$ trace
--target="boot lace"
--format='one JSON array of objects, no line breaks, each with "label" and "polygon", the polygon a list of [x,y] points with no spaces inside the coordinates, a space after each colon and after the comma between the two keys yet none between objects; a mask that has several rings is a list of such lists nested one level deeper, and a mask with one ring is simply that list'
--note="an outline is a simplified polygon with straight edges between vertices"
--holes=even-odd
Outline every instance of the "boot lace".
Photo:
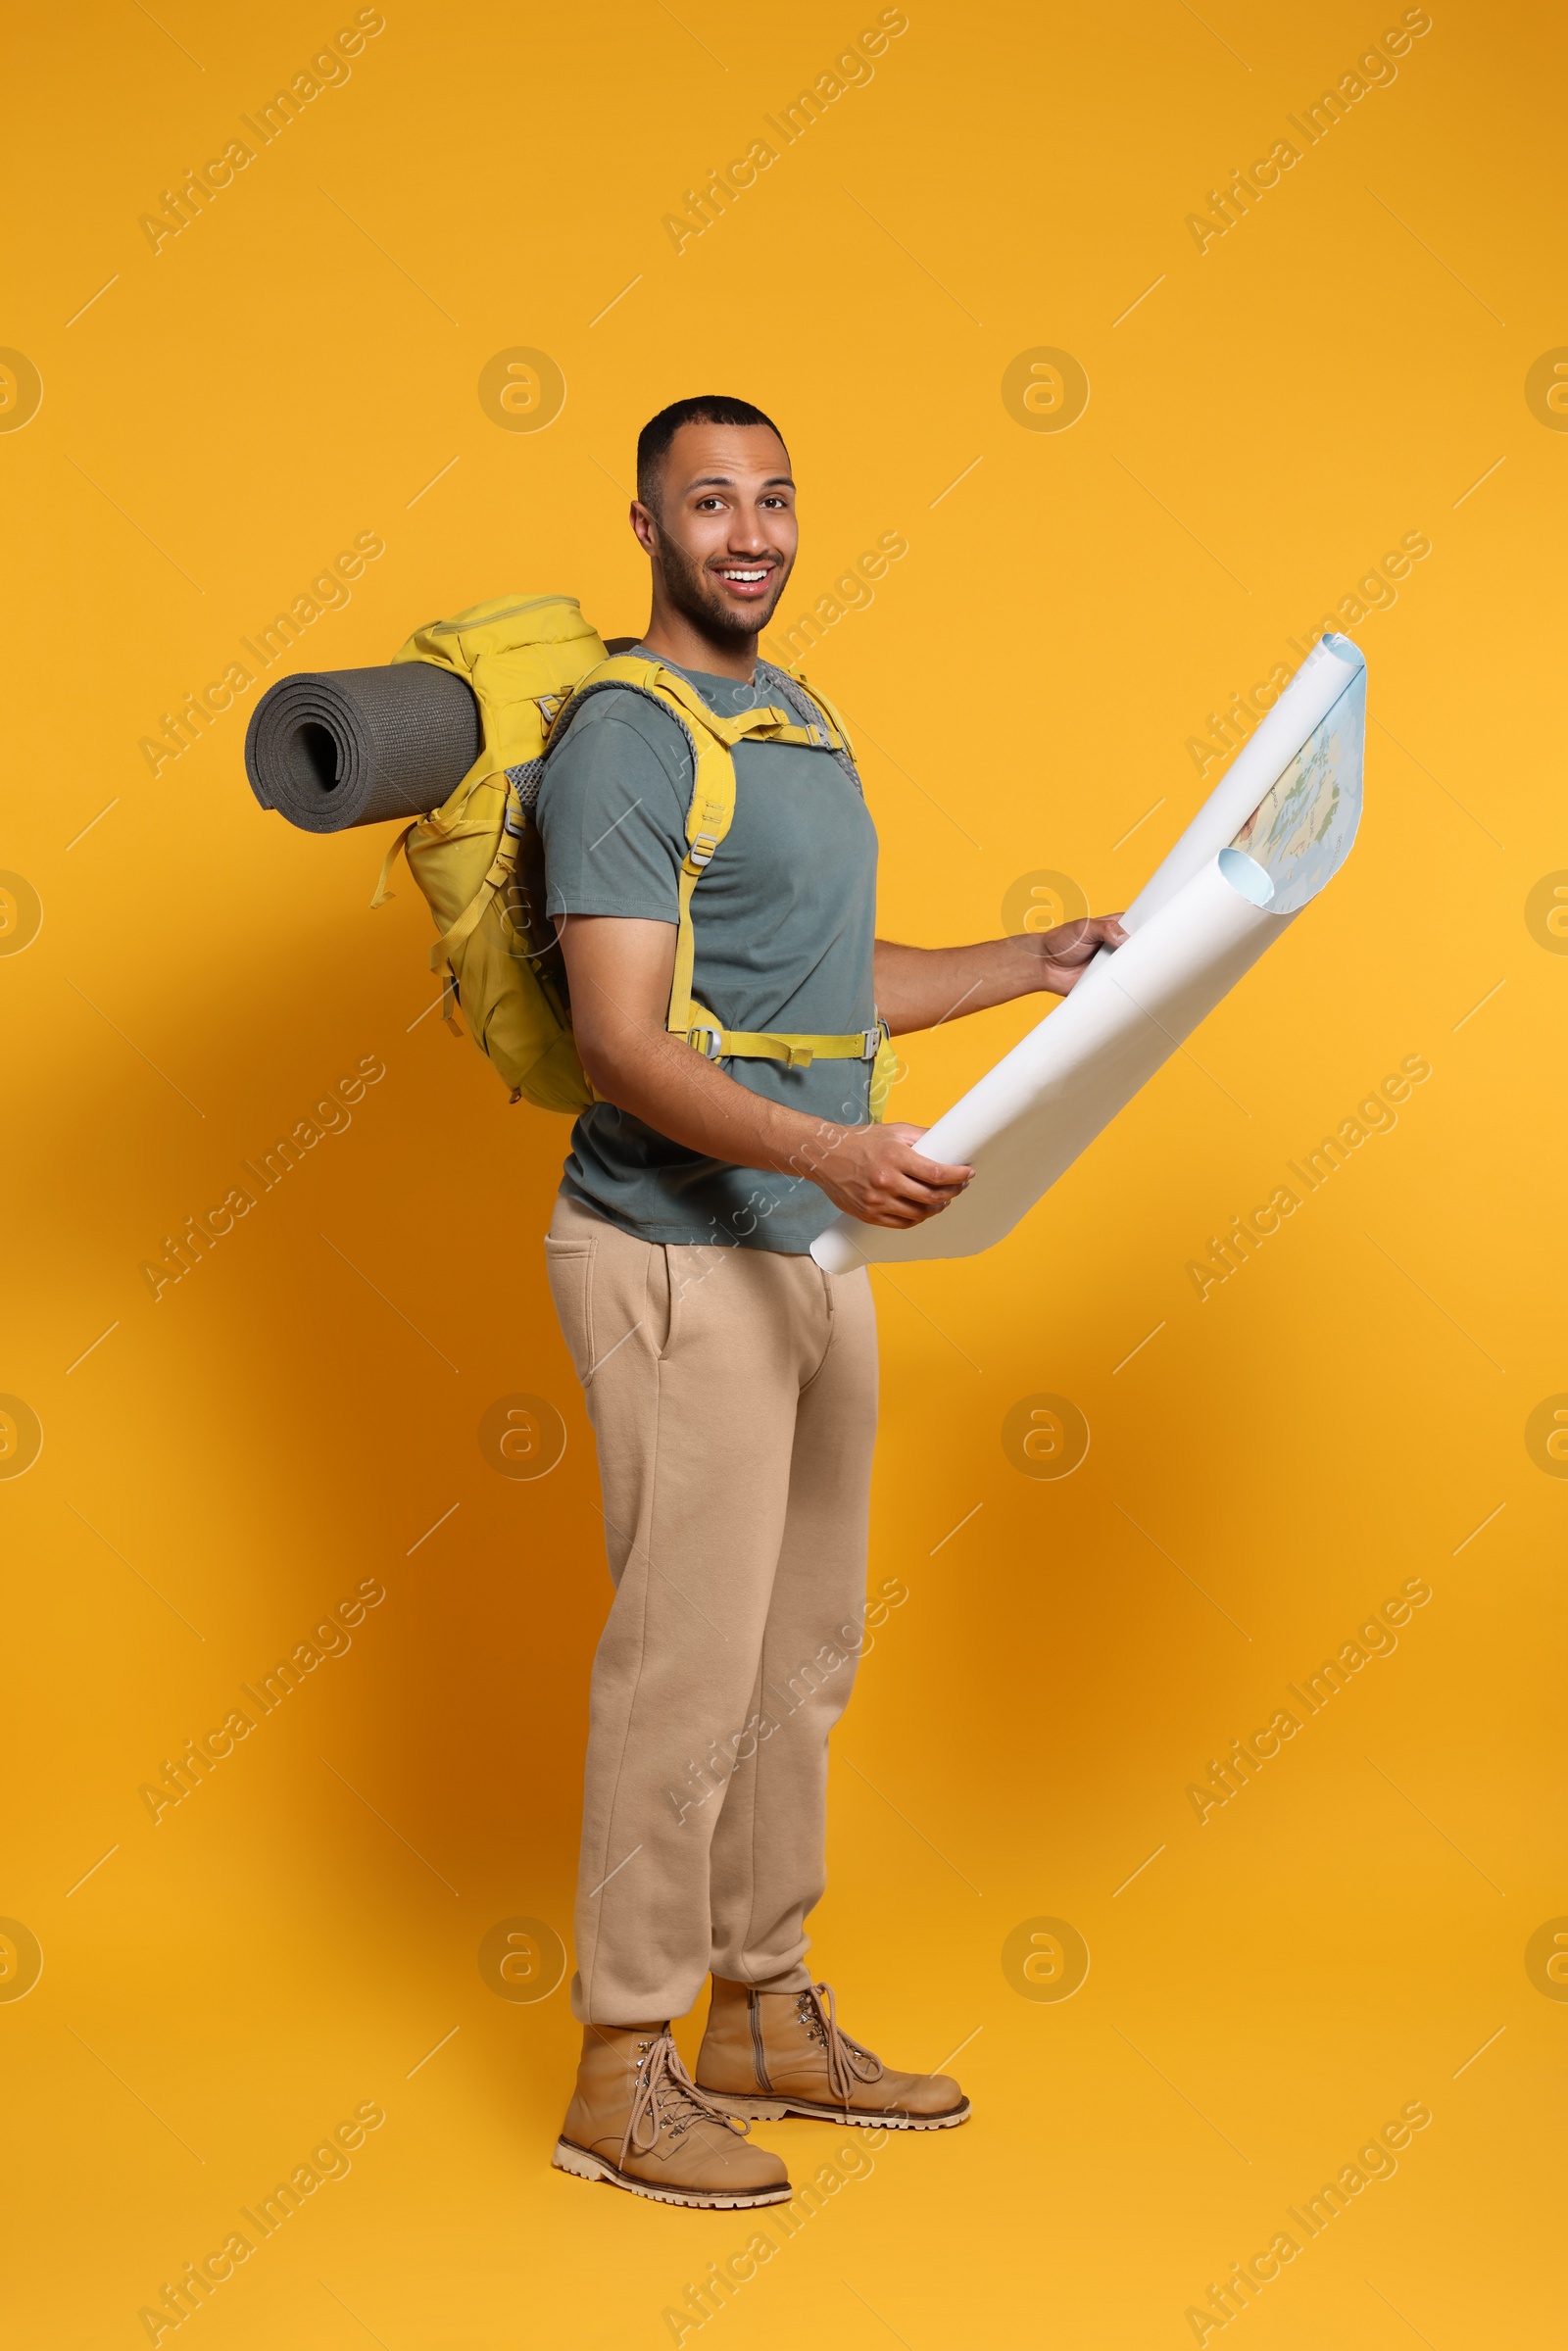
[{"label": "boot lace", "polygon": [[623,2168],[628,2152],[651,2154],[663,2130],[675,2140],[696,2125],[714,2122],[726,2132],[749,2136],[750,2124],[715,2105],[688,2075],[667,2027],[662,2033],[637,2041],[636,2081],[619,2160]]},{"label": "boot lace", "polygon": [[856,2085],[875,2082],[885,2071],[881,2060],[872,2052],[853,2040],[836,2023],[833,1991],[826,1983],[816,1983],[798,1994],[796,2016],[808,2037],[822,2046],[829,2086],[836,2100],[848,2109]]}]

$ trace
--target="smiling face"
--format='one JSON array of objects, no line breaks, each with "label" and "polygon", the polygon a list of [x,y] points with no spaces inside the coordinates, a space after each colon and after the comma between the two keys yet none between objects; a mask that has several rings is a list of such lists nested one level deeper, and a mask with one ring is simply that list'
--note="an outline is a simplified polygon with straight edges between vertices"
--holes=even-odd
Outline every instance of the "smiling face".
[{"label": "smiling face", "polygon": [[687,423],[677,431],[662,462],[657,508],[639,501],[632,508],[633,528],[653,563],[656,616],[662,604],[705,637],[723,645],[754,641],[772,616],[793,566],[799,539],[788,453],[768,426]]}]

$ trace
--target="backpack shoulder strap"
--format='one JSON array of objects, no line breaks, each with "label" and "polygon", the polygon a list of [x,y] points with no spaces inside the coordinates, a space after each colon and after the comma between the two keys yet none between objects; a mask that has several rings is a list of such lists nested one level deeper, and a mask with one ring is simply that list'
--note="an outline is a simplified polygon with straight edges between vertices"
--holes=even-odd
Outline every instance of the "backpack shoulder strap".
[{"label": "backpack shoulder strap", "polygon": [[[696,887],[730,828],[735,807],[734,745],[745,739],[758,739],[821,749],[820,731],[801,725],[789,710],[767,705],[726,719],[711,711],[688,681],[653,656],[611,656],[583,680],[551,719],[550,748],[560,742],[585,699],[611,688],[633,689],[665,708],[680,724],[693,753],[694,778],[685,826],[687,849],[678,875],[677,942],[666,1028],[710,1058],[769,1058],[804,1067],[818,1057],[875,1060],[886,1034],[880,1023],[870,1030],[830,1037],[730,1031],[691,994],[696,949],[690,906]],[[831,751],[849,750],[840,721],[821,698],[808,697],[822,713]]]},{"label": "backpack shoulder strap", "polygon": [[[785,680],[816,710],[827,731],[827,748],[844,754],[853,765],[855,759],[854,749],[845,720],[835,705],[818,689],[811,686],[803,674],[793,669],[775,669],[774,674]],[[764,668],[774,669],[774,665],[763,663]]]},{"label": "backpack shoulder strap", "polygon": [[696,941],[690,911],[694,889],[729,829],[735,805],[735,778],[727,722],[717,718],[686,680],[654,658],[624,655],[611,657],[594,670],[551,723],[550,747],[555,748],[587,698],[612,688],[632,689],[668,710],[681,726],[693,756],[693,786],[685,822],[687,849],[678,874],[678,916],[676,954],[666,1024],[670,1032],[689,1037],[698,1013],[691,995]]}]

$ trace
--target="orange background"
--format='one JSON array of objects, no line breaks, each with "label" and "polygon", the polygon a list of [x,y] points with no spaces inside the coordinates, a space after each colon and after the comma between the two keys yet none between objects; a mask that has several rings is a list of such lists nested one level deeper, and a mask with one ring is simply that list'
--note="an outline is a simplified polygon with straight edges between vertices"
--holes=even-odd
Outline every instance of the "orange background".
[{"label": "orange background", "polygon": [[[878,1276],[886,1360],[872,1583],[903,1579],[838,1742],[816,1957],[851,2027],[900,2065],[954,2063],[977,2103],[973,2124],[877,2150],[701,2333],[723,2343],[1148,2350],[1412,2100],[1434,2119],[1249,2311],[1253,2343],[1544,2343],[1559,2298],[1540,2249],[1561,2206],[1559,2134],[1541,2113],[1566,2016],[1531,1935],[1568,1910],[1560,1840],[1560,1526],[1567,1492],[1529,1416],[1563,1390],[1558,1014],[1567,969],[1532,890],[1567,865],[1558,740],[1563,468],[1533,364],[1567,340],[1557,96],[1562,36],[1550,13],[1434,7],[1432,29],[1224,235],[1200,252],[1185,218],[1399,20],[1333,0],[1310,15],[1137,0],[1112,12],[912,6],[873,76],[841,98],[678,254],[663,221],[879,14],[809,0],[778,13],[622,0],[591,17],[393,4],[339,84],[155,253],[137,218],[308,62],[336,22],[94,4],[13,33],[10,269],[0,340],[29,360],[44,388],[24,429],[0,433],[14,549],[5,865],[38,893],[42,928],[0,937],[10,1051],[11,1231],[1,1387],[39,1416],[43,1449],[6,1481],[10,1812],[0,1910],[38,1940],[43,1972],[0,1998],[15,2172],[10,2294],[17,2342],[103,2351],[148,2339],[137,2312],[368,2101],[386,2122],[214,2296],[200,2319],[207,2350],[670,2342],[662,2311],[747,2241],[746,2217],[674,2213],[578,2184],[548,2164],[576,2040],[564,1993],[497,1997],[482,1939],[517,1916],[567,1935],[589,1655],[608,1599],[590,1443],[537,1249],[565,1127],[523,1108],[431,1017],[423,905],[367,910],[385,833],[311,839],[259,810],[243,779],[243,730],[258,688],[154,777],[138,746],[361,532],[386,552],[305,632],[289,666],[380,661],[414,625],[497,592],[568,590],[608,634],[641,624],[645,568],[623,521],[639,422],[698,389],[748,396],[788,433],[802,488],[803,548],[787,622],[885,532],[908,539],[872,602],[836,623],[810,673],[847,708],[883,841],[883,928],[920,944],[994,934],[1020,876],[1070,875],[1097,908],[1125,905],[1217,776],[1187,741],[1277,663],[1403,535],[1433,542],[1397,595],[1351,632],[1371,666],[1366,819],[1353,859],[1326,896],[1008,1243],[977,1261]],[[1433,1075],[1240,1274],[1200,1301],[1184,1267],[1406,1056]],[[1242,1794],[1200,1825],[1185,1790],[1410,1578],[1434,1594]],[[156,1303],[138,1269],[366,1055],[385,1062],[345,1131],[327,1138]],[[386,1592],[326,1661],[156,1827],[137,1790],[367,1580]],[[912,1047],[905,1116],[932,1116],[1036,1016],[1018,1004]],[[1060,1482],[1020,1476],[1000,1436],[1019,1399],[1070,1399],[1093,1432],[1081,1468]],[[538,1481],[500,1478],[480,1452],[481,1418],[527,1391],[564,1416],[564,1459]],[[540,349],[558,363],[566,404],[546,430],[500,429],[480,373],[498,352]],[[1092,387],[1067,431],[1024,430],[1004,372],[1040,347],[1069,353]],[[1092,1964],[1070,1998],[1035,1999],[1013,1931],[1065,1921]],[[799,2123],[761,2131],[799,2178],[843,2135]],[[25,1983],[26,1943],[0,1947],[0,1994]],[[745,1475],[744,1415],[714,1476]]]}]

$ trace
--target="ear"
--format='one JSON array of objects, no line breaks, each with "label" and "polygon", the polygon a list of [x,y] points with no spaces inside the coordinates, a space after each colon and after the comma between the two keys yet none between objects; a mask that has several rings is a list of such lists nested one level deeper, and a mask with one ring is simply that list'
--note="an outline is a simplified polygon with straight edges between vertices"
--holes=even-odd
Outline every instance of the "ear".
[{"label": "ear", "polygon": [[650,509],[638,500],[633,500],[629,510],[629,521],[635,535],[644,552],[651,557],[655,556],[659,524],[657,518]]}]

